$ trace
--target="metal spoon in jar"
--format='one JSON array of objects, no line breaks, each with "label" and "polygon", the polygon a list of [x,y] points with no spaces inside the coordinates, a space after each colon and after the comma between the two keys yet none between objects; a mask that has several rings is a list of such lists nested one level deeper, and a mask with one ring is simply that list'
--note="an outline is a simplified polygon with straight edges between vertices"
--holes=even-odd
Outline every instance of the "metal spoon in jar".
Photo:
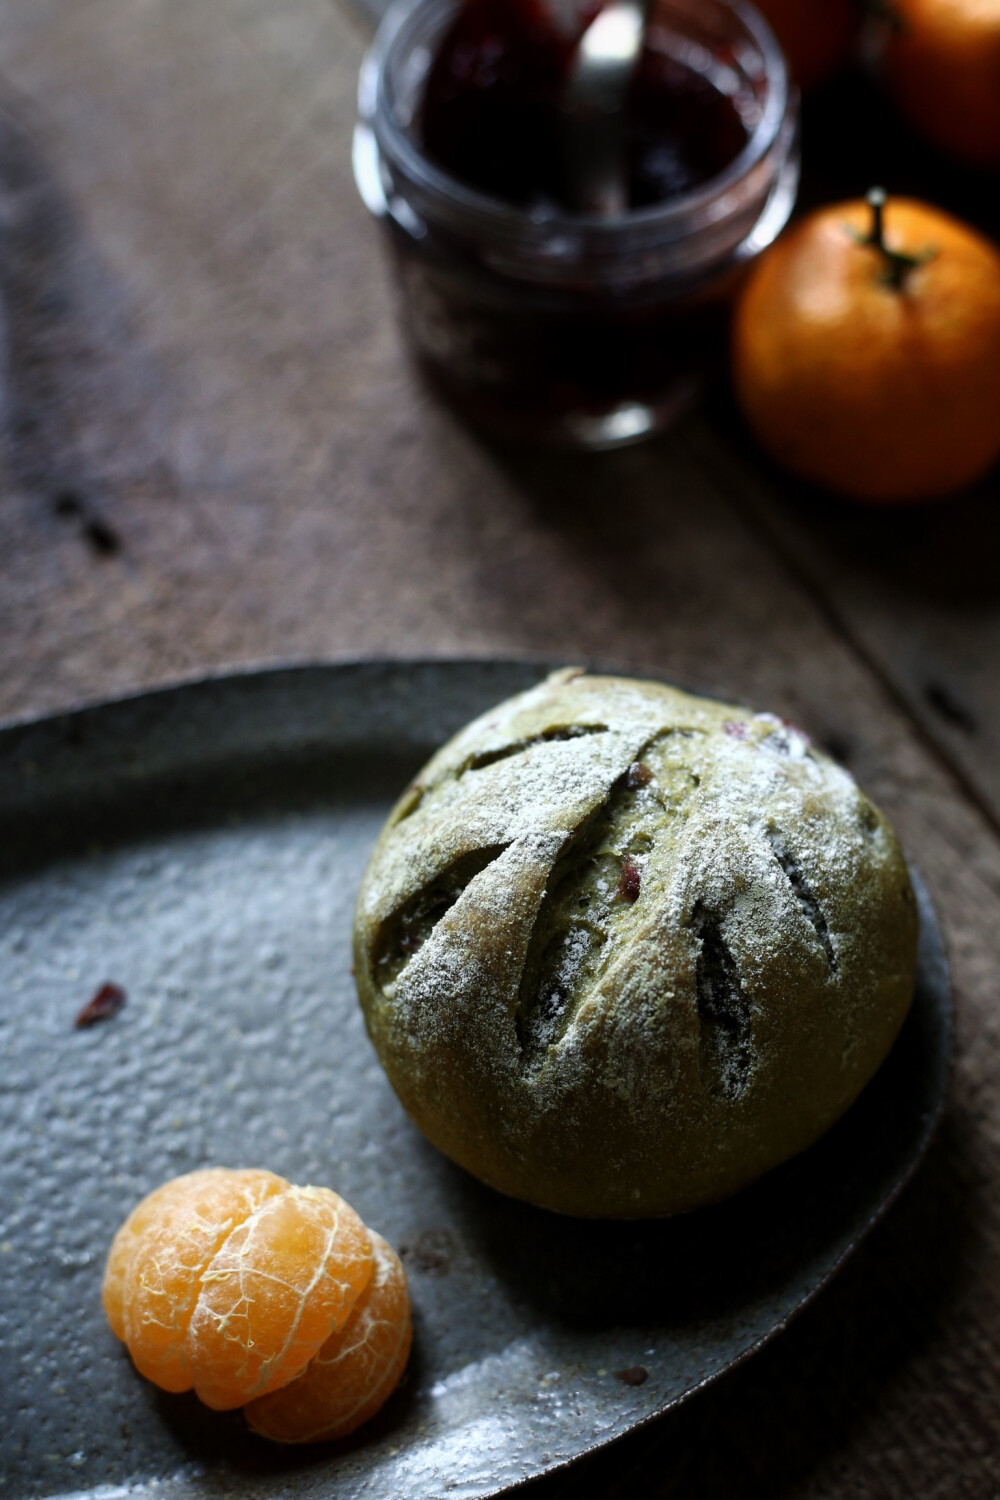
[{"label": "metal spoon in jar", "polygon": [[576,211],[610,217],[624,213],[628,206],[628,168],[626,150],[625,108],[629,86],[643,51],[650,0],[611,0],[585,31],[572,64],[564,98],[563,154],[568,202]]}]

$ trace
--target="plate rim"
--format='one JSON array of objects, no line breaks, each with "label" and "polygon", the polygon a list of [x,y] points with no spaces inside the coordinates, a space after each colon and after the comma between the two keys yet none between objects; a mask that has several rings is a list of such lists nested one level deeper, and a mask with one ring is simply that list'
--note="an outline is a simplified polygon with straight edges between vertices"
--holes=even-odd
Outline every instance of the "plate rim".
[{"label": "plate rim", "polygon": [[[937,970],[932,1011],[937,1039],[934,1101],[890,1190],[859,1224],[819,1282],[805,1292],[784,1316],[734,1357],[678,1395],[632,1421],[624,1431],[591,1442],[571,1455],[540,1466],[533,1473],[480,1493],[483,1500],[511,1494],[543,1478],[564,1473],[596,1453],[623,1442],[675,1411],[723,1377],[743,1366],[782,1333],[830,1286],[865,1240],[892,1209],[920,1170],[948,1104],[954,1067],[955,1011],[951,963],[945,931],[928,887],[917,866],[908,858],[926,939]],[[453,655],[373,656],[350,654],[334,658],[290,658],[202,670],[147,687],[74,702],[66,707],[0,719],[0,757],[24,735],[56,729],[82,717],[113,710],[168,703],[200,688],[224,688],[228,685],[265,690],[282,678],[300,679],[313,675],[335,679],[357,672],[409,675],[416,671],[469,672],[482,668],[538,673],[539,679],[557,667],[550,654],[493,654]],[[585,657],[572,663],[594,673],[637,676],[648,681],[660,681],[647,667],[589,662]],[[167,1497],[198,1496],[197,1487],[189,1488],[190,1474],[158,1477],[158,1489]],[[98,1500],[105,1488],[101,1486],[64,1495],[61,1500]],[[146,1481],[129,1493],[143,1494]]]}]

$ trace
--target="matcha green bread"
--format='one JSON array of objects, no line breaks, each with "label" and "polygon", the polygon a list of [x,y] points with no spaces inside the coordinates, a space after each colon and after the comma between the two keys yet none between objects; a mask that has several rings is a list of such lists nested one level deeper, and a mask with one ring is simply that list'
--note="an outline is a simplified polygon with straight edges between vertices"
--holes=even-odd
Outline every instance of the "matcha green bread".
[{"label": "matcha green bread", "polygon": [[908,1011],[915,977],[918,914],[906,866],[894,833],[851,778],[782,721],[650,683],[565,671],[493,710],[461,732],[432,759],[392,812],[364,876],[355,917],[355,968],[368,1030],[393,1086],[418,1127],[449,1157],[500,1191],[567,1214],[608,1217],[668,1215],[721,1199],[810,1145],[844,1113],[884,1060]]}]

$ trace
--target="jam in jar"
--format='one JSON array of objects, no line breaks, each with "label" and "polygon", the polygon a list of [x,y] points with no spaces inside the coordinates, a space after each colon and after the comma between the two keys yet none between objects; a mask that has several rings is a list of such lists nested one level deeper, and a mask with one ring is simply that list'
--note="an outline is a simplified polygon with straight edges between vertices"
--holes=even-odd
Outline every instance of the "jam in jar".
[{"label": "jam in jar", "polygon": [[611,217],[578,212],[567,193],[564,102],[580,32],[601,7],[578,10],[576,27],[560,28],[541,0],[400,0],[383,22],[362,73],[354,165],[361,194],[387,230],[408,338],[427,376],[476,422],[500,433],[599,447],[637,440],[662,428],[701,385],[723,349],[730,297],[742,270],[785,226],[799,181],[795,105],[780,49],[758,12],[736,0],[652,0],[642,55],[629,86],[620,124],[625,208]]}]

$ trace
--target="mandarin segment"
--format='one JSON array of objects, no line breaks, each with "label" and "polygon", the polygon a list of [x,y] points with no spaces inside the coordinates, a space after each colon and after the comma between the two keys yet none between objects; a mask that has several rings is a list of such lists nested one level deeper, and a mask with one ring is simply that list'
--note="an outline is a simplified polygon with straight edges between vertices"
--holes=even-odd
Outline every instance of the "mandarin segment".
[{"label": "mandarin segment", "polygon": [[127,1255],[127,1265],[120,1280],[122,1300],[121,1319],[126,1343],[138,1371],[164,1389],[174,1392],[189,1390],[194,1383],[185,1348],[188,1326],[199,1294],[201,1279],[222,1244],[265,1202],[289,1191],[288,1181],[268,1171],[211,1169],[174,1180],[141,1205],[125,1228],[132,1228],[118,1255],[112,1252],[114,1278]]},{"label": "mandarin segment", "polygon": [[152,1192],[138,1204],[117,1232],[107,1260],[102,1291],[102,1300],[107,1317],[114,1333],[121,1341],[125,1341],[125,1315],[124,1310],[125,1280],[134,1255],[147,1231],[157,1222],[162,1204],[177,1196],[182,1196],[187,1191],[186,1184],[206,1174],[199,1172],[172,1180]]},{"label": "mandarin segment", "polygon": [[407,1363],[412,1341],[412,1320],[406,1277],[398,1256],[380,1235],[370,1234],[375,1258],[373,1278],[342,1329],[330,1337],[303,1373],[285,1387],[248,1404],[245,1415],[252,1429],[266,1438],[289,1444],[302,1444],[344,1438],[376,1414],[398,1384]]},{"label": "mandarin segment", "polygon": [[199,1398],[214,1409],[231,1409],[285,1385],[302,1371],[333,1333],[343,1326],[374,1273],[371,1239],[358,1215],[328,1188],[294,1188],[268,1201],[229,1235],[202,1276],[200,1291],[187,1331],[186,1352]]},{"label": "mandarin segment", "polygon": [[[230,1179],[234,1174],[229,1169],[209,1168],[182,1175],[160,1186],[145,1197],[130,1214],[116,1234],[107,1260],[102,1291],[102,1299],[106,1314],[116,1336],[124,1342],[126,1338],[124,1305],[126,1278],[136,1252],[147,1234],[153,1232],[162,1220],[173,1214],[177,1205],[190,1201],[208,1185]],[[284,1179],[274,1179],[286,1186]]]}]

